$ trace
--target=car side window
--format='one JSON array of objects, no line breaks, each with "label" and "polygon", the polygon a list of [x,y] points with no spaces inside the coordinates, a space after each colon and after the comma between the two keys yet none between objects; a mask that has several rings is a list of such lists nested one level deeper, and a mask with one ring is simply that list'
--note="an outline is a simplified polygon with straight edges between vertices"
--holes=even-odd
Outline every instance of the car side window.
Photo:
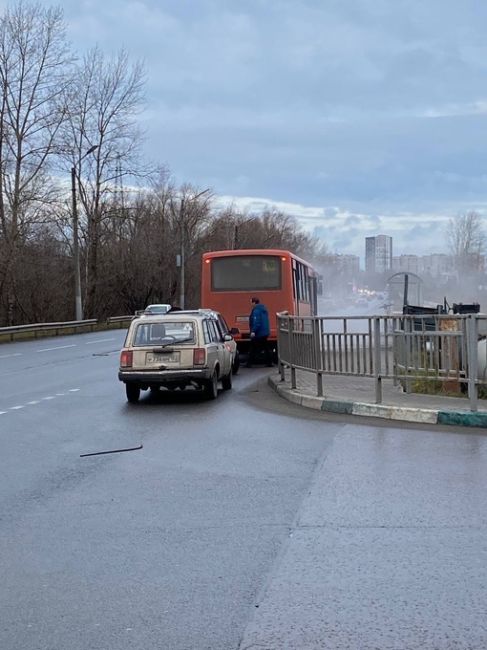
[{"label": "car side window", "polygon": [[208,321],[208,326],[210,334],[210,340],[213,342],[217,342],[217,337],[213,321]]},{"label": "car side window", "polygon": [[227,324],[223,316],[219,315],[218,320],[219,325],[223,335],[229,333],[229,329]]},{"label": "car side window", "polygon": [[204,342],[207,344],[210,343],[211,339],[210,332],[208,326],[208,322],[207,320],[203,320],[202,325],[204,338]]},{"label": "car side window", "polygon": [[217,342],[218,343],[222,341],[222,337],[219,329],[217,325],[216,321],[212,320],[210,321],[209,322],[209,326],[212,339],[213,342]]},{"label": "car side window", "polygon": [[224,329],[223,329],[222,325],[219,321],[215,321],[215,327],[217,331],[219,339],[218,337],[219,342],[223,341],[225,333]]}]

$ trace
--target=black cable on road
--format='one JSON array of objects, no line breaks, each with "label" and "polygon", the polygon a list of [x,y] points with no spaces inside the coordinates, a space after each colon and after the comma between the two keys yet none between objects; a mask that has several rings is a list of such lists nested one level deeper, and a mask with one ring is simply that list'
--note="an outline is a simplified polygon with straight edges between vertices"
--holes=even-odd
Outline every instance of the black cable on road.
[{"label": "black cable on road", "polygon": [[142,444],[139,445],[139,446],[131,448],[118,449],[105,451],[95,452],[84,454],[80,454],[80,457],[85,457],[99,455],[115,453],[125,452],[137,450],[144,448]]}]

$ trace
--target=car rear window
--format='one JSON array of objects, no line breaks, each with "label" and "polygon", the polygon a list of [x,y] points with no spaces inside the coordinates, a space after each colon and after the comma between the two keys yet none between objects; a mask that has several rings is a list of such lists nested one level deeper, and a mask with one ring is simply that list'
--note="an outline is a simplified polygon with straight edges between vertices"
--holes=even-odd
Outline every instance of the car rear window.
[{"label": "car rear window", "polygon": [[175,343],[185,343],[189,345],[195,342],[195,324],[191,321],[166,321],[160,322],[142,323],[138,324],[133,338],[133,344],[135,347],[139,346],[168,344]]}]

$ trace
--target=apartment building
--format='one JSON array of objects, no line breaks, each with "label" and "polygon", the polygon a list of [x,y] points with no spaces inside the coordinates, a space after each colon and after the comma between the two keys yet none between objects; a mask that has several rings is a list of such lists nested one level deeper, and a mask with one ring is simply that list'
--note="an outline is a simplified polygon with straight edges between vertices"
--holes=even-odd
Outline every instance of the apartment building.
[{"label": "apartment building", "polygon": [[392,269],[392,237],[385,235],[378,235],[365,238],[365,268],[366,272],[381,273]]}]

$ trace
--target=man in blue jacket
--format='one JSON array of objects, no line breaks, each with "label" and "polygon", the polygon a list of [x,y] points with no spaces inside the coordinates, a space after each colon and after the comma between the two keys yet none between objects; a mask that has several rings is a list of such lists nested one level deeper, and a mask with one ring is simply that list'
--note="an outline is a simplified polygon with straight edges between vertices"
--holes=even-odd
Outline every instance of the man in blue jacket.
[{"label": "man in blue jacket", "polygon": [[253,306],[249,319],[250,337],[250,343],[247,367],[251,367],[253,363],[263,352],[267,366],[272,367],[270,351],[268,346],[267,339],[270,333],[269,317],[267,309],[260,301],[258,297],[252,297],[251,302]]}]

